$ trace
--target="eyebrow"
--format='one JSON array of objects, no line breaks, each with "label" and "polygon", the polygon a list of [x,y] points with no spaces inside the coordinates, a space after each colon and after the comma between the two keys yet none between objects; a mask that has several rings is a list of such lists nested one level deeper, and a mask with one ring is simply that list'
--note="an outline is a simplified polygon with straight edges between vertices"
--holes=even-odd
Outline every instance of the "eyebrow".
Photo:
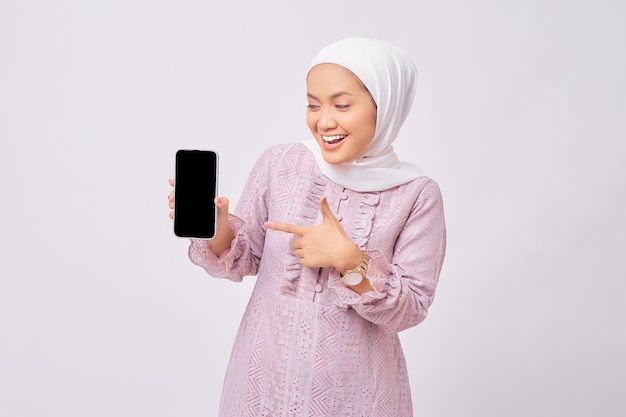
[{"label": "eyebrow", "polygon": [[[354,96],[350,93],[345,91],[341,91],[336,93],[335,93],[330,96],[329,95],[329,99],[334,99],[344,95]],[[310,93],[307,92],[307,96],[314,99],[319,100],[319,98]]]}]

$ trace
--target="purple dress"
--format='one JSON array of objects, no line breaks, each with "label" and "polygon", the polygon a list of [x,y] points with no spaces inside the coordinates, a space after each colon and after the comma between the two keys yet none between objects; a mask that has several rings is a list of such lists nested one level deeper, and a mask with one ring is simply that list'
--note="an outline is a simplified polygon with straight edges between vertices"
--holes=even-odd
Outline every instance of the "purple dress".
[{"label": "purple dress", "polygon": [[[225,417],[254,416],[361,416],[395,417],[412,416],[411,396],[405,359],[397,333],[420,323],[426,316],[433,299],[444,256],[446,239],[442,198],[437,184],[425,176],[382,192],[356,192],[339,186],[321,173],[310,151],[301,142],[269,148],[255,164],[230,223],[235,235],[231,248],[217,258],[210,251],[205,241],[192,240],[189,251],[190,259],[213,276],[240,282],[246,275],[257,275],[257,280],[237,334],[224,383],[219,415]],[[320,224],[319,200],[324,195],[349,236],[371,259],[367,276],[375,290],[360,296],[345,286],[334,268],[311,268],[300,265],[289,244],[294,235],[265,229],[262,224],[267,221],[309,225]]]}]

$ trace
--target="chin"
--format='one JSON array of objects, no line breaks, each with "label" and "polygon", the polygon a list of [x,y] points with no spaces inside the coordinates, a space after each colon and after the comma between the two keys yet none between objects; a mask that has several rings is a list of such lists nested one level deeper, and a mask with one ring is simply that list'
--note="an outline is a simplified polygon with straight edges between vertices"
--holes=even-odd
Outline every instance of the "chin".
[{"label": "chin", "polygon": [[332,165],[340,164],[344,162],[341,158],[339,158],[334,155],[329,155],[322,150],[322,155],[325,162]]},{"label": "chin", "polygon": [[328,164],[333,165],[340,165],[349,162],[349,161],[341,159],[340,160],[334,159],[329,160],[325,158],[325,160]]}]

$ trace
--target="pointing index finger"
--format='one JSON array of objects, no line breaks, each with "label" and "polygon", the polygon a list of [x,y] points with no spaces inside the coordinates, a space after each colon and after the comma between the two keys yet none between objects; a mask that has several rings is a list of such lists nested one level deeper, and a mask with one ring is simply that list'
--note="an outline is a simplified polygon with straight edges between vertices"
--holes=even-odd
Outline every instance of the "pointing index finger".
[{"label": "pointing index finger", "polygon": [[289,233],[299,235],[303,235],[304,231],[304,227],[286,223],[271,222],[267,222],[263,225],[268,229]]}]

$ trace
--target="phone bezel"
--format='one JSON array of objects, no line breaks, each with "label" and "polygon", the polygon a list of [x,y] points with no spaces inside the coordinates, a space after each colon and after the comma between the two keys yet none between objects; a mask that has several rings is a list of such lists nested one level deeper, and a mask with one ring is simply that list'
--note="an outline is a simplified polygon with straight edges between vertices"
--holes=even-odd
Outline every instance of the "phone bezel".
[{"label": "phone bezel", "polygon": [[176,186],[179,179],[181,159],[182,154],[197,154],[206,153],[214,155],[215,165],[215,180],[213,186],[214,191],[213,195],[213,199],[218,195],[219,173],[219,155],[217,151],[204,149],[179,149],[176,153],[175,161],[174,204],[174,220],[173,225],[174,233],[177,237],[190,239],[209,240],[214,238],[217,231],[217,209],[214,203],[212,206],[214,211],[213,216],[213,234],[209,235],[201,233],[197,233],[187,230],[181,230],[182,224],[177,221],[176,213],[177,211],[177,190]]}]

